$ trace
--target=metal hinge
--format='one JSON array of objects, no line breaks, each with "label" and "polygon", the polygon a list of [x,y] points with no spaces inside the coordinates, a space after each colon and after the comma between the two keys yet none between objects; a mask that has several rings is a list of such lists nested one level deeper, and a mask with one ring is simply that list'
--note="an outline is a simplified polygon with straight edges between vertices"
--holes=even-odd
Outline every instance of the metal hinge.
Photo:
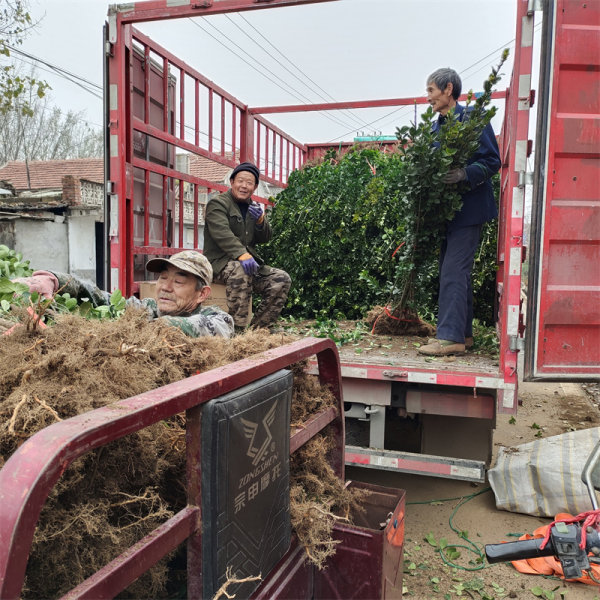
[{"label": "metal hinge", "polygon": [[526,185],[533,185],[533,172],[519,171],[518,180],[518,188],[522,188]]},{"label": "metal hinge", "polygon": [[525,348],[525,338],[517,336],[509,336],[509,347],[510,351],[523,351]]},{"label": "metal hinge", "polygon": [[543,0],[529,0],[528,5],[527,12],[528,16],[530,16],[535,12],[543,12]]}]

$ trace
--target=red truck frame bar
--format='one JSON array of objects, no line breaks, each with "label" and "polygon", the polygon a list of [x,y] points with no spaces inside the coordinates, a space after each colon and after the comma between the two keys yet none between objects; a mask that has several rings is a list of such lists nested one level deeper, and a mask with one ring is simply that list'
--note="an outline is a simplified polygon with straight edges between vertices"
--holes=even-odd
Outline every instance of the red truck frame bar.
[{"label": "red truck frame bar", "polygon": [[315,354],[319,365],[320,382],[329,387],[336,398],[337,405],[313,416],[304,426],[292,432],[289,452],[294,452],[325,427],[332,424],[336,445],[330,461],[339,478],[344,479],[344,425],[342,413],[339,358],[333,341],[308,338],[168,385],[49,426],[31,437],[13,454],[0,471],[0,599],[11,600],[20,598],[28,558],[35,529],[42,508],[50,492],[66,468],[77,458],[94,449],[182,412],[186,413],[187,506],[102,569],[65,595],[64,598],[113,598],[164,556],[188,539],[188,598],[202,598],[201,563],[201,411],[204,403]]}]

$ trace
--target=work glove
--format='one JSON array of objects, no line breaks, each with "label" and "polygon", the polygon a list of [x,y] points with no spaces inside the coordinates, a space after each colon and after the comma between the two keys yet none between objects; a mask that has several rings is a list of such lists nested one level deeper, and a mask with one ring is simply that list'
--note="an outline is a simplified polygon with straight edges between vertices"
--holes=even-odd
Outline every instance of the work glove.
[{"label": "work glove", "polygon": [[41,271],[36,271],[29,277],[15,278],[11,280],[14,282],[21,283],[28,286],[30,293],[36,292],[45,298],[52,298],[59,288],[59,282],[55,275],[47,271],[39,270]]},{"label": "work glove", "polygon": [[264,218],[264,213],[261,207],[257,203],[253,203],[248,206],[248,213],[252,219],[256,222],[257,225],[262,225]]},{"label": "work glove", "polygon": [[449,184],[456,184],[467,179],[466,172],[464,168],[457,168],[449,171],[448,173],[444,175],[443,179],[444,183]]},{"label": "work glove", "polygon": [[248,275],[254,275],[258,272],[259,266],[255,259],[249,253],[245,253],[238,258],[239,262],[240,261],[244,271]]}]

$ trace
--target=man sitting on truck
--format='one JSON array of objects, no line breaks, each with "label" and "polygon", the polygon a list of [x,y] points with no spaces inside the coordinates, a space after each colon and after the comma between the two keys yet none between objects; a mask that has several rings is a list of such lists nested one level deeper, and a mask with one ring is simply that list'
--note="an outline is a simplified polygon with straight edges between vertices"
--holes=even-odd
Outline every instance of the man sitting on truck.
[{"label": "man sitting on truck", "polygon": [[[258,328],[269,328],[277,320],[286,301],[292,280],[285,271],[266,265],[256,252],[255,245],[270,241],[272,233],[271,227],[261,206],[250,198],[259,185],[259,169],[251,162],[243,162],[234,168],[230,176],[231,189],[208,201],[206,212],[204,231],[204,253],[210,261],[214,272],[214,282],[225,284],[228,309],[234,319],[236,331],[243,331],[248,325]],[[261,302],[249,324],[249,303],[253,292],[261,296]]]},{"label": "man sitting on truck", "polygon": [[[480,136],[478,151],[469,159],[467,167],[450,170],[445,177],[445,184],[456,184],[464,182],[466,190],[462,195],[463,205],[448,225],[440,256],[438,314],[436,338],[418,349],[421,354],[439,356],[464,353],[466,347],[473,344],[472,320],[473,316],[473,299],[471,276],[474,256],[479,243],[482,225],[498,216],[491,181],[492,176],[499,170],[501,163],[497,142],[491,125],[487,124]],[[469,110],[457,103],[463,83],[455,70],[444,68],[435,71],[428,77],[426,90],[429,103],[440,116],[433,126],[433,132],[438,132],[450,109],[462,120]]]},{"label": "man sitting on truck", "polygon": [[[210,284],[212,280],[212,268],[207,258],[198,251],[186,250],[175,254],[168,258],[156,258],[149,260],[146,266],[148,271],[159,274],[156,283],[156,298],[148,298],[141,300],[133,296],[127,300],[127,304],[146,310],[150,319],[160,318],[172,325],[178,327],[189,337],[213,336],[230,337],[234,334],[234,323],[231,316],[215,306],[203,307],[202,303],[210,293]],[[95,306],[109,305],[111,294],[96,287],[93,283],[68,274],[46,271],[35,271],[31,277],[19,278],[12,280],[28,285],[30,292],[37,292],[48,299],[60,291],[80,300],[86,298]]]}]

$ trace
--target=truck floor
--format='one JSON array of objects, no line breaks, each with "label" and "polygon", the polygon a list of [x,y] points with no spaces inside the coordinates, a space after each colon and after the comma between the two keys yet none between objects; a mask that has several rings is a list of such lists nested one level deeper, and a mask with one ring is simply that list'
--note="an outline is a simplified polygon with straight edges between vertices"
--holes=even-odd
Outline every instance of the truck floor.
[{"label": "truck floor", "polygon": [[[499,372],[498,354],[477,350],[467,350],[464,355],[441,357],[427,357],[419,354],[417,350],[421,346],[427,344],[427,337],[408,336],[371,335],[367,328],[360,334],[357,328],[357,321],[338,321],[336,330],[330,332],[334,338],[337,338],[343,342],[338,348],[342,364],[357,364],[387,366],[399,368],[439,371],[455,371],[493,375]],[[314,321],[298,321],[291,327],[286,326],[286,332],[307,335],[320,336],[323,332],[319,331]]]}]

